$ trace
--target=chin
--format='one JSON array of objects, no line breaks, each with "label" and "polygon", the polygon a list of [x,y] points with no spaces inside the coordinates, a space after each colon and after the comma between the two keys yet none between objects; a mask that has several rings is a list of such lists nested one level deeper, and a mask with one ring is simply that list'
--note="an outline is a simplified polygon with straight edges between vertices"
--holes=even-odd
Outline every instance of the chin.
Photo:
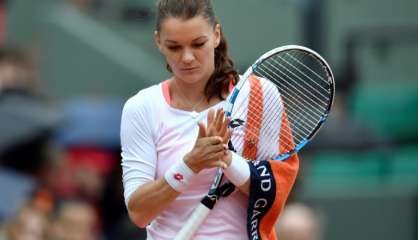
[{"label": "chin", "polygon": [[200,81],[205,77],[202,74],[198,73],[191,73],[189,74],[181,74],[177,75],[181,80],[185,82],[190,84],[199,82]]}]

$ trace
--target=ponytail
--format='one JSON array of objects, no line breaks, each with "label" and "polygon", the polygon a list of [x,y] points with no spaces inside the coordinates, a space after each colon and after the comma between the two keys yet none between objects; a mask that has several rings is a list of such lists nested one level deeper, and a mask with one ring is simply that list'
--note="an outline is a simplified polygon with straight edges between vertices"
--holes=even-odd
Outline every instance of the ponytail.
[{"label": "ponytail", "polygon": [[215,67],[214,71],[207,84],[205,88],[205,94],[208,100],[215,96],[221,98],[219,99],[224,99],[224,94],[229,92],[229,87],[231,84],[234,85],[238,82],[239,78],[237,71],[235,70],[233,62],[228,53],[228,45],[223,33],[221,29],[220,35],[221,39],[219,44],[215,51]]}]

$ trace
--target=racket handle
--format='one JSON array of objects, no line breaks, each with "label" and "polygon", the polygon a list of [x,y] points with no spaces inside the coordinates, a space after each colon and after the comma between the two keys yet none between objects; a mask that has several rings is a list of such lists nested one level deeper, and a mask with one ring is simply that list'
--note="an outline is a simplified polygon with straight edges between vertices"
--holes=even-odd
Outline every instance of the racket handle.
[{"label": "racket handle", "polygon": [[174,239],[175,240],[187,240],[191,239],[193,235],[208,215],[210,211],[210,209],[203,204],[200,203],[199,205],[194,211],[191,216]]}]

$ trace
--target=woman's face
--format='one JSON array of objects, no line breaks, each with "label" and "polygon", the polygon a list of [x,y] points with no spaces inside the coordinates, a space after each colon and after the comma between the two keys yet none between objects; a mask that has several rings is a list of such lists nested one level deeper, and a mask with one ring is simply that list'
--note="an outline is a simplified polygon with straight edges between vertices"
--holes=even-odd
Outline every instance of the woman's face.
[{"label": "woman's face", "polygon": [[156,43],[171,68],[173,74],[176,79],[189,83],[195,83],[201,81],[207,81],[214,71],[214,49],[219,45],[220,39],[220,27],[218,24],[214,29],[203,16],[198,16],[187,20],[179,18],[170,17],[162,21],[159,32],[156,32]]}]

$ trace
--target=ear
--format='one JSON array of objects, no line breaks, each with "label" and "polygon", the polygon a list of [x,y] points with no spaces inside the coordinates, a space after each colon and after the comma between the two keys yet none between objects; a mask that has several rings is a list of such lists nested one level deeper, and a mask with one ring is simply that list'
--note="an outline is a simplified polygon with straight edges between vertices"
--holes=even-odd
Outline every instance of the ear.
[{"label": "ear", "polygon": [[155,43],[158,48],[161,53],[162,51],[162,46],[160,40],[160,35],[158,31],[154,31],[154,39]]},{"label": "ear", "polygon": [[214,33],[215,41],[215,48],[217,48],[220,43],[221,39],[221,27],[219,23],[215,25]]}]

